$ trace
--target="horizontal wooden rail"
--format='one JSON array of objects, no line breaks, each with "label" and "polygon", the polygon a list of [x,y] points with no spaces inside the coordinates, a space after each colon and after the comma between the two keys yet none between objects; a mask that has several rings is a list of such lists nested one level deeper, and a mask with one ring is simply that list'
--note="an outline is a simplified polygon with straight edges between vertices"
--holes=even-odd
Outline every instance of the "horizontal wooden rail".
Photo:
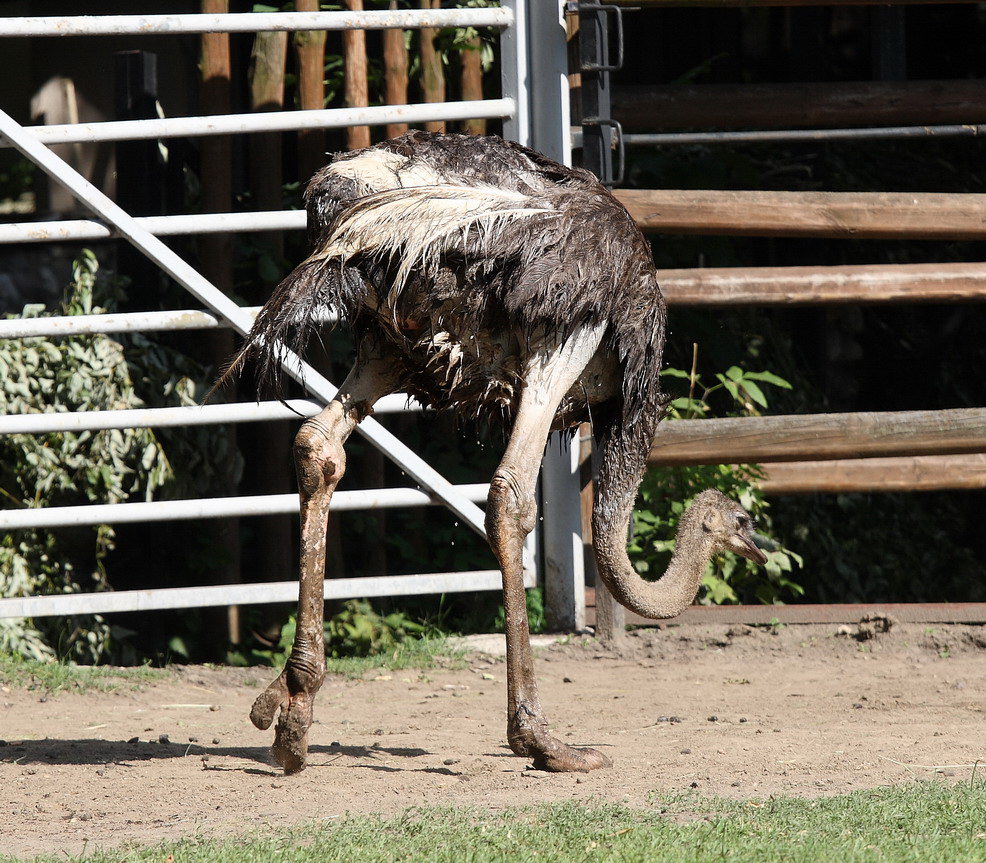
[{"label": "horizontal wooden rail", "polygon": [[[796,605],[733,605],[709,606],[693,605],[676,617],[666,620],[654,621],[626,611],[625,622],[630,625],[746,625],[793,624],[847,624],[858,623],[867,615],[886,615],[901,623],[917,623],[930,624],[961,623],[976,624],[986,622],[986,603],[979,602],[935,603],[800,604]],[[596,625],[594,590],[586,588],[587,612],[586,625]]]},{"label": "horizontal wooden rail", "polygon": [[951,263],[946,264],[878,265],[757,268],[678,269],[660,271],[660,284],[669,304],[699,306],[852,303],[919,302],[969,302],[986,300],[986,263]]},{"label": "horizontal wooden rail", "polygon": [[654,465],[788,462],[912,455],[939,455],[986,452],[986,407],[932,411],[825,414],[685,420],[661,423],[648,460]]},{"label": "horizontal wooden rail", "polygon": [[982,0],[601,0],[608,5],[653,8],[668,8],[687,7],[710,8],[763,7],[781,7],[868,5],[898,6],[905,5],[970,4],[980,2]]},{"label": "horizontal wooden rail", "polygon": [[777,463],[765,466],[766,479],[758,484],[764,494],[779,495],[818,493],[916,492],[921,491],[970,490],[986,488],[986,453],[942,455]]},{"label": "horizontal wooden rail", "polygon": [[634,86],[614,88],[612,114],[630,132],[656,132],[689,129],[780,129],[825,127],[928,125],[959,123],[977,124],[986,122],[986,80],[961,80],[890,82],[871,82]]},{"label": "horizontal wooden rail", "polygon": [[705,190],[621,190],[615,193],[644,232],[650,233],[905,239],[986,239],[986,195],[981,194],[731,191]]}]

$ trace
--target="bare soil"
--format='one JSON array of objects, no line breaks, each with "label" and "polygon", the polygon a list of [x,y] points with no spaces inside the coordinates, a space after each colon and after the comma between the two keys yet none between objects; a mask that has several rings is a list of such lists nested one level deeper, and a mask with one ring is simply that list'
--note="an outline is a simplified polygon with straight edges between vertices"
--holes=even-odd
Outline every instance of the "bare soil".
[{"label": "bare soil", "polygon": [[975,760],[986,758],[986,628],[969,626],[865,626],[837,636],[835,626],[790,626],[782,629],[676,626],[633,633],[619,655],[588,639],[575,639],[540,650],[538,664],[543,700],[561,740],[601,748],[616,766],[584,776],[536,772],[504,747],[504,666],[501,659],[473,653],[466,669],[367,673],[363,679],[328,678],[319,696],[308,770],[286,778],[268,762],[269,732],[256,731],[246,718],[252,701],[274,671],[178,667],[163,681],[136,691],[54,693],[4,686],[0,702],[0,852],[23,856],[199,835],[229,835],[358,813],[393,813],[412,806],[471,805],[492,808],[574,799],[652,806],[659,794],[683,792],[744,798],[783,794],[813,796],[939,776],[969,779]]}]

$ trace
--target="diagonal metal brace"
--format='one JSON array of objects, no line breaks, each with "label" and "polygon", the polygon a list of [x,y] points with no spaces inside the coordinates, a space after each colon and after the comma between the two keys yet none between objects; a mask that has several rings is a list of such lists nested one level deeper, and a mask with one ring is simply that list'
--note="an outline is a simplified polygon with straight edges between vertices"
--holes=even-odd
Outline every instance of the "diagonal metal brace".
[{"label": "diagonal metal brace", "polygon": [[[80,202],[113,227],[127,240],[210,309],[227,321],[241,335],[246,335],[252,327],[252,317],[170,248],[140,225],[136,220],[43,144],[5,112],[0,109],[0,132],[17,150],[66,187]],[[424,460],[372,418],[367,418],[356,427],[359,433],[394,462],[418,484],[439,498],[471,528],[485,538],[485,517],[483,511],[459,492]],[[293,352],[284,347],[280,362],[287,373],[318,399],[328,405],[339,389]]]}]

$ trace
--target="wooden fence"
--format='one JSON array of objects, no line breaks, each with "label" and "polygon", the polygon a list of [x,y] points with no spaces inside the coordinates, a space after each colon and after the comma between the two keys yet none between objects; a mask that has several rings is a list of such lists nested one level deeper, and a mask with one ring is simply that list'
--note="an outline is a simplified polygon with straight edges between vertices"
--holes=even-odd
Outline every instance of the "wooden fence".
[{"label": "wooden fence", "polygon": [[[650,464],[761,463],[765,468],[764,491],[770,494],[986,489],[986,407],[960,410],[785,416],[678,421],[662,426],[651,450]],[[922,136],[936,134],[979,134],[986,119],[986,80],[912,81],[883,80],[844,83],[630,86],[612,88],[612,116],[643,143],[679,143],[688,133],[706,140],[775,140],[787,134],[800,140]],[[671,234],[931,240],[981,240],[986,238],[986,196],[977,194],[721,191],[622,189],[615,192],[645,232]],[[986,300],[986,263],[776,267],[669,270],[660,275],[670,305],[720,306],[900,303],[904,302],[971,303]],[[862,606],[793,606],[780,610],[750,607],[687,610],[682,622],[811,622],[859,620]],[[697,0],[603,0],[611,6],[694,7],[866,5],[866,0]],[[983,622],[986,603],[895,606],[892,612],[902,620]],[[618,639],[625,622],[643,623],[624,614],[604,590],[597,589],[589,616],[602,638]],[[893,0],[889,6],[905,5],[910,0]]]}]

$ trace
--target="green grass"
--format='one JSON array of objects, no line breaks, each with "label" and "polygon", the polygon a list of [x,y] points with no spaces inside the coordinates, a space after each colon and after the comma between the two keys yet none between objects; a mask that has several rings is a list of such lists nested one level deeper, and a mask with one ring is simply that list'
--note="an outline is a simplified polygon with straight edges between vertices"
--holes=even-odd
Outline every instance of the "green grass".
[{"label": "green grass", "polygon": [[51,693],[67,690],[82,691],[107,691],[123,688],[135,689],[143,685],[163,678],[168,672],[164,669],[157,669],[144,666],[126,668],[118,667],[83,666],[56,662],[46,663],[0,653],[0,683],[12,687],[38,689]]},{"label": "green grass", "polygon": [[556,861],[611,861],[615,863],[704,863],[714,861],[762,863],[981,863],[986,859],[986,783],[951,786],[930,782],[815,800],[792,798],[740,802],[691,796],[656,800],[652,810],[642,811],[611,805],[587,806],[574,802],[493,813],[477,809],[412,810],[396,818],[359,817],[291,831],[225,840],[196,839],[117,852],[88,852],[86,863],[106,863],[173,860],[177,863],[352,863],[419,861],[434,863],[540,863]]},{"label": "green grass", "polygon": [[424,670],[436,668],[451,669],[458,669],[466,667],[467,652],[452,646],[444,637],[433,638],[409,639],[401,643],[391,651],[363,657],[326,657],[326,672],[354,677],[361,677],[373,670],[398,671],[408,669],[419,669]]},{"label": "green grass", "polygon": [[[36,689],[51,693],[68,690],[101,692],[124,688],[136,689],[145,684],[164,679],[168,674],[167,669],[146,666],[126,667],[82,666],[58,662],[45,663],[7,654],[0,654],[0,684],[13,687]],[[362,677],[374,671],[396,671],[408,669],[458,669],[466,667],[466,652],[451,646],[445,638],[410,639],[398,645],[393,651],[362,657],[326,658],[327,672],[354,678]],[[283,665],[284,656],[275,656],[274,667],[278,669]]]}]

